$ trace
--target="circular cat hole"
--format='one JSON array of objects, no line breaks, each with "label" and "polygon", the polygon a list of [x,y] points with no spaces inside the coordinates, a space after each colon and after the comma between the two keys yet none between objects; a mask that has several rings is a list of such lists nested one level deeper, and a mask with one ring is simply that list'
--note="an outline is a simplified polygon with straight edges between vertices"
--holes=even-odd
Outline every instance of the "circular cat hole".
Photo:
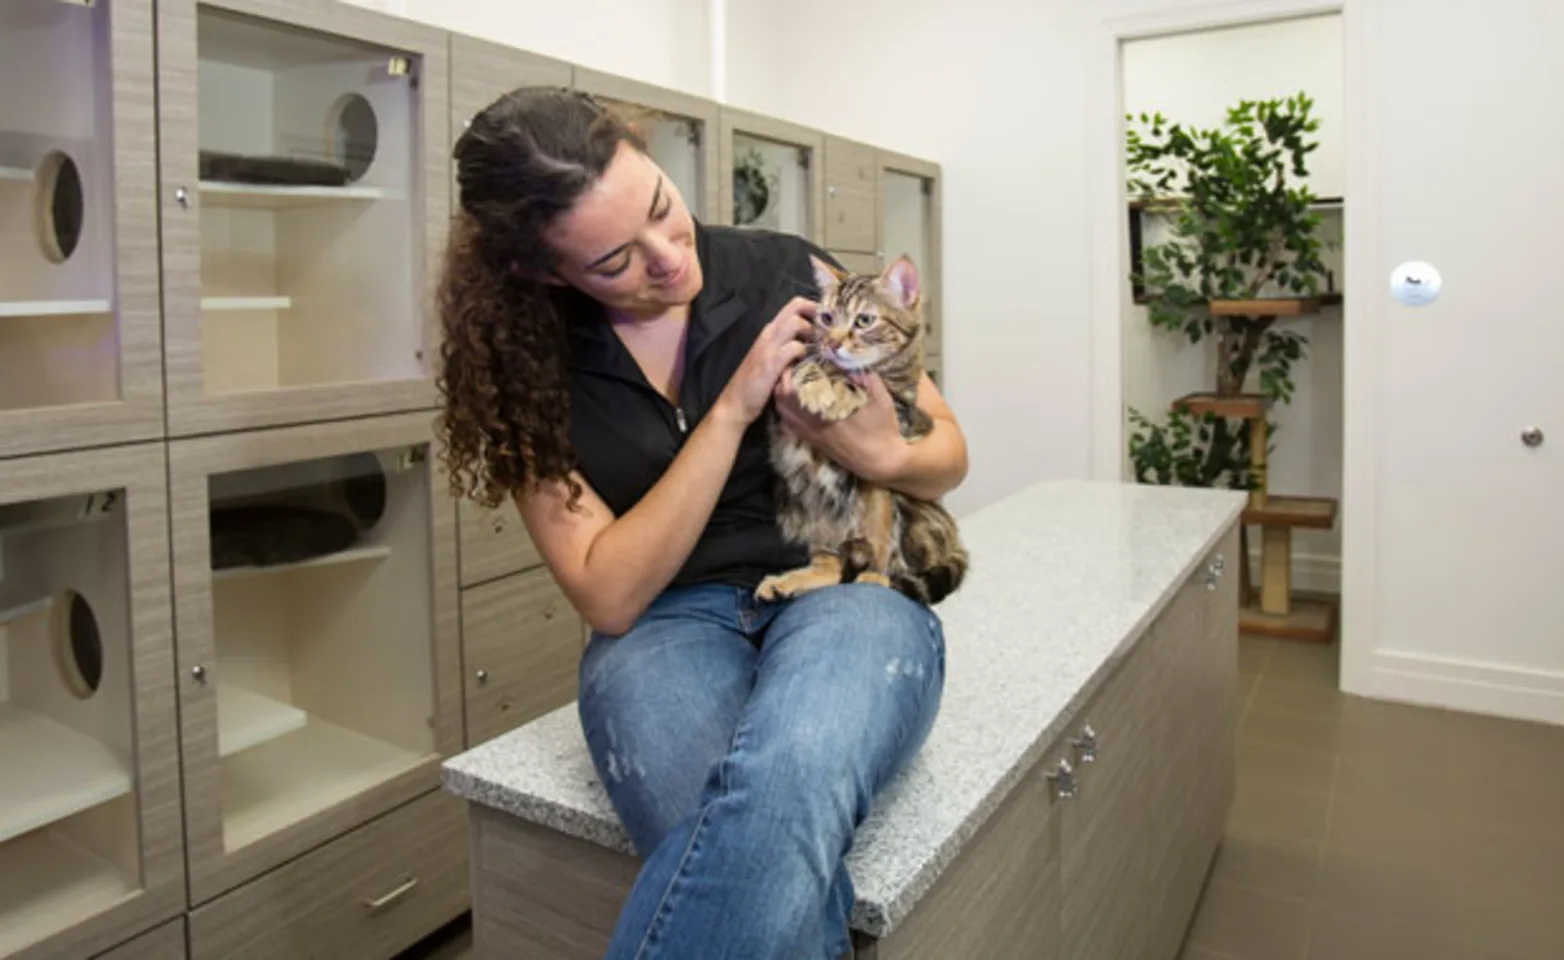
[{"label": "circular cat hole", "polygon": [[373,163],[378,145],[378,120],[369,101],[361,95],[354,93],[345,95],[334,104],[330,113],[329,140],[330,151],[333,161],[347,169],[349,182],[356,182],[367,172]]},{"label": "circular cat hole", "polygon": [[84,189],[79,170],[74,160],[62,152],[52,150],[40,163],[35,174],[35,227],[39,244],[46,258],[53,263],[63,263],[73,255],[79,244],[83,232],[85,209]]},{"label": "circular cat hole", "polygon": [[73,590],[65,590],[57,597],[55,603],[54,652],[58,668],[67,687],[73,695],[80,699],[87,699],[97,691],[101,682],[104,666],[104,654],[100,629],[92,607],[82,595]]}]

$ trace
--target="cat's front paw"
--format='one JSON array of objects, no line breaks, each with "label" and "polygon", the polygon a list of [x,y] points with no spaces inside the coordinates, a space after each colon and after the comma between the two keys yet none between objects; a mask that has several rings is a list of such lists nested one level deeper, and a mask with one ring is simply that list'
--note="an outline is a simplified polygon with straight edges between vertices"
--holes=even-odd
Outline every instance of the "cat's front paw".
[{"label": "cat's front paw", "polygon": [[787,594],[783,592],[785,576],[781,575],[772,575],[765,578],[755,589],[755,596],[759,601],[768,602],[787,598]]},{"label": "cat's front paw", "polygon": [[867,393],[855,385],[844,381],[835,381],[824,376],[804,382],[798,386],[797,394],[800,406],[805,410],[828,422],[838,422],[847,418],[867,402]]}]

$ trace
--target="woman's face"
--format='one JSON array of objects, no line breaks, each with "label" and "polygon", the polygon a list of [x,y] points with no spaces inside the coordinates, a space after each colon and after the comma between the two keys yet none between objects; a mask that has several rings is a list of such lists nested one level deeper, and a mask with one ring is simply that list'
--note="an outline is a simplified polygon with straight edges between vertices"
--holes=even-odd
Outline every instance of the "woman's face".
[{"label": "woman's face", "polygon": [[702,270],[696,254],[694,222],[677,188],[650,158],[624,141],[599,181],[550,226],[545,237],[556,254],[556,277],[584,292],[615,312],[648,319],[692,301],[702,287]]}]

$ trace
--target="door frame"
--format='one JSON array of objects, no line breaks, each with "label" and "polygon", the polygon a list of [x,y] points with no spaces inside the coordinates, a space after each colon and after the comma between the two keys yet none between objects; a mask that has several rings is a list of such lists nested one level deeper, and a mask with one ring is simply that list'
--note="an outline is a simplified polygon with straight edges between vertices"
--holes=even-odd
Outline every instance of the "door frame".
[{"label": "door frame", "polygon": [[1128,235],[1123,153],[1122,44],[1129,40],[1336,13],[1342,16],[1345,105],[1346,204],[1344,210],[1344,272],[1354,279],[1344,290],[1344,359],[1341,596],[1338,631],[1340,650],[1339,686],[1346,692],[1372,695],[1376,686],[1371,662],[1377,629],[1377,545],[1376,484],[1380,339],[1375,279],[1385,272],[1377,252],[1378,210],[1368,202],[1380,173],[1375,133],[1381,103],[1379,78],[1371,54],[1375,40],[1374,0],[1163,0],[1112,0],[1103,4],[1092,29],[1087,90],[1087,184],[1092,250],[1090,360],[1090,468],[1093,479],[1120,483],[1132,479],[1127,470],[1123,378],[1122,299],[1129,294],[1124,275]]}]

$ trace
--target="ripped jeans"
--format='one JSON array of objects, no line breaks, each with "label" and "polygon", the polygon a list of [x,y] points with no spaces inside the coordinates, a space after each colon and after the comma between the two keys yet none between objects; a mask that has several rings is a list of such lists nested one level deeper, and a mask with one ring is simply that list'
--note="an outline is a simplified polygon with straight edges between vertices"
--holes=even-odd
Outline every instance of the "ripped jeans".
[{"label": "ripped jeans", "polygon": [[933,724],[944,688],[944,633],[933,611],[885,587],[854,584],[825,588],[791,600],[765,604],[736,586],[708,585],[668,590],[623,637],[594,635],[581,662],[579,712],[596,769],[644,863],[619,918],[607,956],[611,960],[715,960],[835,960],[849,953],[848,924],[856,897],[843,859],[876,794],[917,754]]}]

